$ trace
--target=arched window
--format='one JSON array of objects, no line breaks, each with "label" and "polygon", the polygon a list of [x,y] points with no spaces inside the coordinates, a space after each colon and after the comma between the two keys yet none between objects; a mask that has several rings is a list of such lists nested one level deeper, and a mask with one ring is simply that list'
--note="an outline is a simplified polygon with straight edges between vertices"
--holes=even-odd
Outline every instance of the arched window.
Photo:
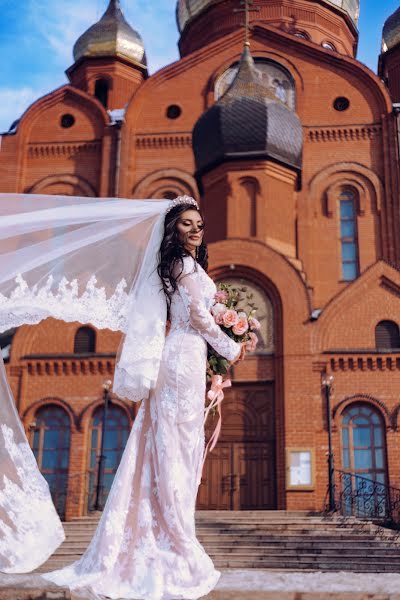
[{"label": "arched window", "polygon": [[74,353],[77,354],[94,353],[96,349],[96,332],[90,327],[80,327],[76,333],[74,343]]},{"label": "arched window", "polygon": [[299,30],[294,33],[294,36],[297,37],[308,40],[310,40],[310,37],[308,33],[304,31]]},{"label": "arched window", "polygon": [[50,404],[39,409],[36,414],[34,423],[31,432],[31,445],[40,470],[49,485],[54,504],[60,516],[64,518],[65,512],[68,480],[70,437],[70,420],[66,411],[59,406]]},{"label": "arched window", "polygon": [[377,324],[375,331],[375,338],[376,348],[384,350],[400,349],[400,337],[399,326],[393,321],[387,320],[383,320]]},{"label": "arched window", "polygon": [[106,108],[108,107],[108,103],[109,85],[108,81],[104,79],[98,79],[95,83],[95,94],[96,98],[100,101],[102,105]]},{"label": "arched window", "polygon": [[[130,425],[126,412],[120,407],[115,405],[111,405],[108,410],[106,423],[104,453],[105,457],[104,470],[104,482],[103,495],[101,499],[102,505],[105,503],[122,456],[129,435]],[[104,409],[101,405],[94,413],[91,421],[90,430],[90,447],[88,475],[88,510],[93,510],[96,496],[96,488],[98,481],[98,467],[101,447],[102,427]]]},{"label": "arched window", "polygon": [[[247,279],[223,277],[220,282],[229,284],[242,290],[243,301],[237,307],[237,309],[246,308],[249,302],[254,303],[257,310],[256,316],[262,326],[257,333],[259,340],[257,347],[256,353],[267,353],[271,354],[275,351],[274,328],[274,320],[273,307],[270,299],[260,287]],[[247,300],[246,295],[252,295],[251,299]]]},{"label": "arched window", "polygon": [[358,248],[357,232],[356,213],[356,202],[355,191],[350,190],[342,190],[339,197],[340,223],[341,256],[342,264],[342,281],[350,281],[356,279],[359,273]]},{"label": "arched window", "polygon": [[163,192],[162,191],[162,195],[163,199],[167,199],[172,200],[176,198],[177,196],[176,192],[175,192],[171,190],[167,190]]},{"label": "arched window", "polygon": [[[269,90],[274,89],[276,95],[281,101],[285,103],[290,110],[295,110],[296,100],[296,92],[293,78],[289,71],[282,65],[275,61],[261,57],[255,57],[254,59],[261,83]],[[233,81],[238,71],[239,63],[236,62],[223,72],[216,81],[214,90],[215,100],[218,100],[227,90]]]},{"label": "arched window", "polygon": [[385,485],[387,481],[386,458],[386,443],[384,422],[381,416],[374,407],[365,403],[350,404],[343,413],[341,433],[342,441],[342,461],[343,469],[348,475],[344,477],[343,483],[344,503],[347,514],[355,514],[361,516],[368,516],[368,512],[376,514],[376,506],[380,512],[385,510],[386,491],[383,486],[371,486],[366,480],[372,480],[378,484]]},{"label": "arched window", "polygon": [[325,41],[322,43],[322,47],[328,50],[335,51],[337,51],[336,48],[332,42]]}]

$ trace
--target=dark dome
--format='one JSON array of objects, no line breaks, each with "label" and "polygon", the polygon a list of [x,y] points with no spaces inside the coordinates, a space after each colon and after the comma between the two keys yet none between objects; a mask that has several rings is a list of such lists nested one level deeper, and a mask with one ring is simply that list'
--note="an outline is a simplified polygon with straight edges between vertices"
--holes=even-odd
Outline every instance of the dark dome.
[{"label": "dark dome", "polygon": [[233,82],[221,99],[203,114],[196,123],[193,132],[193,145],[198,176],[223,162],[234,159],[270,158],[298,170],[301,168],[303,135],[301,123],[297,115],[275,96],[274,92],[261,83],[258,72],[247,45],[243,52],[238,72]]},{"label": "dark dome", "polygon": [[397,45],[400,41],[400,6],[385,22],[383,29],[382,36],[382,51],[385,52],[390,49]]}]

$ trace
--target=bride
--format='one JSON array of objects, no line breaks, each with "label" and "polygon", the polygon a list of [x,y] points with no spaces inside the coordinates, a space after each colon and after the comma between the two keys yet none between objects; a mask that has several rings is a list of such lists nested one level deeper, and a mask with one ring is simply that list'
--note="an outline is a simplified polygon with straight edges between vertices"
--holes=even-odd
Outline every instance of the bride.
[{"label": "bride", "polygon": [[[131,260],[136,263],[132,291],[125,295],[118,311],[125,317],[125,337],[118,355],[113,391],[134,401],[143,398],[97,530],[88,548],[80,560],[58,571],[44,574],[45,578],[61,586],[69,587],[78,597],[147,600],[194,599],[206,595],[216,584],[219,574],[195,536],[195,505],[204,454],[204,407],[206,376],[207,342],[231,363],[245,357],[245,346],[237,344],[216,325],[209,310],[217,288],[207,274],[207,250],[204,240],[204,221],[195,199],[185,196],[166,202],[153,203],[151,220],[146,210],[139,223],[134,223],[136,257]],[[28,322],[36,322],[49,314],[69,320],[76,320],[76,310],[56,307],[62,305],[65,283],[61,295],[59,285],[58,302],[53,303],[37,299],[40,294],[36,288],[29,291],[30,302],[38,306],[38,315]],[[0,314],[7,302],[0,288]],[[77,232],[76,224],[69,218],[70,229],[65,235]],[[82,307],[82,298],[75,293],[70,296]],[[171,321],[168,333],[165,338],[166,317]],[[139,225],[143,225],[140,240],[136,239]],[[129,217],[135,214],[135,206],[128,208]],[[68,270],[68,258],[64,257],[63,270]],[[19,298],[14,290],[7,298]],[[121,201],[115,201],[113,209],[118,209]],[[12,312],[20,313],[13,302]],[[114,311],[116,302],[114,297],[111,303]],[[89,320],[99,325],[93,315]],[[123,296],[119,287],[118,300]],[[64,234],[66,223],[64,219],[62,230]],[[2,504],[0,491],[0,518]]]}]

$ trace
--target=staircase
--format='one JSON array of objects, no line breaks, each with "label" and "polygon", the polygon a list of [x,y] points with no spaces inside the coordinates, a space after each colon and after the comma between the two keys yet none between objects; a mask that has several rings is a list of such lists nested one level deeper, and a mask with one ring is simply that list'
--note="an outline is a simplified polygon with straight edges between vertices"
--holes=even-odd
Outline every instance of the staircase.
[{"label": "staircase", "polygon": [[[287,511],[246,511],[240,512],[218,511],[201,511],[196,514],[197,536],[214,561],[217,568],[286,570],[305,571],[321,570],[326,571],[347,571],[377,573],[385,572],[400,573],[400,532],[381,528],[370,522],[360,521],[351,517],[328,517],[301,512]],[[66,541],[39,571],[46,571],[59,568],[79,558],[90,541],[98,521],[98,516],[88,516],[65,523]]]}]

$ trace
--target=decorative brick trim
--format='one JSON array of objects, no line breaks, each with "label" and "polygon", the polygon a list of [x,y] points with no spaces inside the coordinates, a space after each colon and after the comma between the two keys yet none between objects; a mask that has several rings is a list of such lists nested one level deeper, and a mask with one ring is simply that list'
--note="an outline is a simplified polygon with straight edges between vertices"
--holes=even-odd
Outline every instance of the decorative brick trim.
[{"label": "decorative brick trim", "polygon": [[27,361],[27,369],[30,376],[41,376],[90,375],[113,375],[115,366],[115,360],[88,359],[64,360],[52,360],[47,360]]},{"label": "decorative brick trim", "polygon": [[73,156],[84,153],[96,154],[101,152],[101,141],[94,141],[92,142],[82,142],[66,143],[62,142],[58,143],[33,143],[29,145],[27,150],[29,158],[38,158]]},{"label": "decorative brick trim", "polygon": [[312,362],[312,371],[315,372],[324,373],[326,370],[327,365],[327,361],[317,360]]},{"label": "decorative brick trim", "polygon": [[364,355],[341,356],[337,356],[329,358],[329,365],[331,372],[348,371],[400,371],[400,355],[393,355],[385,356],[362,354]]},{"label": "decorative brick trim", "polygon": [[400,297],[400,286],[399,286],[394,282],[388,278],[383,275],[380,278],[380,286],[397,297]]},{"label": "decorative brick trim", "polygon": [[368,126],[351,126],[339,128],[306,127],[305,128],[307,141],[314,142],[340,142],[367,141],[375,139],[381,135],[382,129],[380,125],[372,125]]},{"label": "decorative brick trim", "polygon": [[192,147],[192,137],[190,133],[182,133],[180,134],[167,135],[165,134],[153,134],[138,136],[136,136],[135,144],[137,149],[165,149],[189,147]]}]

